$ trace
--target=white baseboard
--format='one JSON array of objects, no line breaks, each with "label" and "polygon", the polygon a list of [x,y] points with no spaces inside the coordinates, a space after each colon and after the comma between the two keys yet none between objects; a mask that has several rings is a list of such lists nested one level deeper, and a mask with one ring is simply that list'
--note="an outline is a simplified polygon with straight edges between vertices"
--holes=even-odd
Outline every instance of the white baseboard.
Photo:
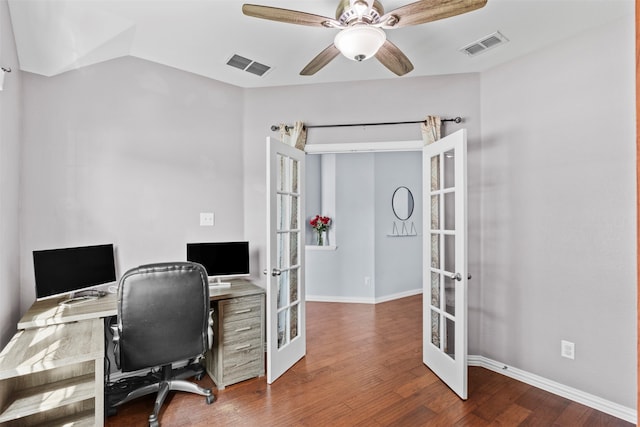
[{"label": "white baseboard", "polygon": [[332,296],[328,296],[306,295],[305,301],[316,302],[326,302],[349,303],[376,304],[402,298],[419,294],[422,294],[422,288],[402,292],[377,298],[373,297],[354,297]]},{"label": "white baseboard", "polygon": [[329,296],[324,296],[306,295],[305,300],[308,302],[327,302],[350,303],[375,304],[375,299],[366,297],[351,297]]},{"label": "white baseboard", "polygon": [[422,288],[418,288],[420,289],[415,289],[394,294],[377,298],[375,300],[376,303],[380,303],[398,299],[415,295],[422,294],[423,292]]},{"label": "white baseboard", "polygon": [[515,379],[522,382],[568,399],[616,417],[635,424],[637,423],[637,410],[623,406],[607,400],[576,389],[547,379],[531,373],[515,368],[482,356],[472,355],[468,355],[468,365],[482,367]]}]

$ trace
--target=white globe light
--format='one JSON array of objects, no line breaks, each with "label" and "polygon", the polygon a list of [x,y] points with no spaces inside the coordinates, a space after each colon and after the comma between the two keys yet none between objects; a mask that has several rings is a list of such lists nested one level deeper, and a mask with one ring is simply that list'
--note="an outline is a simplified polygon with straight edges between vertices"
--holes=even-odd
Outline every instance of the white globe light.
[{"label": "white globe light", "polygon": [[335,45],[345,57],[355,61],[362,61],[374,56],[386,40],[386,35],[384,31],[376,27],[365,25],[355,25],[340,31],[336,36],[334,42]]}]

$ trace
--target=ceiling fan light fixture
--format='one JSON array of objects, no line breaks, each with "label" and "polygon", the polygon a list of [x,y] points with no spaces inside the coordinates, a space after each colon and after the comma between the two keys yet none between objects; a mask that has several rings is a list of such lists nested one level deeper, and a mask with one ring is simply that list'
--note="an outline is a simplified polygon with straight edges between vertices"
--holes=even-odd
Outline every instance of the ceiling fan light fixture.
[{"label": "ceiling fan light fixture", "polygon": [[355,12],[359,19],[363,19],[361,18],[370,10],[373,5],[373,0],[350,0],[351,7]]},{"label": "ceiling fan light fixture", "polygon": [[365,25],[355,25],[339,31],[334,40],[335,45],[345,57],[355,61],[362,61],[374,56],[386,40],[386,35],[384,31],[376,27]]}]

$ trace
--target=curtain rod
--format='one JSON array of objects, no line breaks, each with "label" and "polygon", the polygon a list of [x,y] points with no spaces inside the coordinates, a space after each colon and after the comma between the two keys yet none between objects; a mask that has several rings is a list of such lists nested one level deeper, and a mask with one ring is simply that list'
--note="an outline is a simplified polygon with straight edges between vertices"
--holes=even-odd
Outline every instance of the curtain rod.
[{"label": "curtain rod", "polygon": [[[388,122],[369,123],[349,124],[316,125],[305,125],[306,129],[315,128],[342,127],[365,126],[391,125],[404,124],[409,124],[426,123],[426,120],[419,120],[417,121]],[[441,119],[442,122],[449,122],[462,123],[462,117],[451,118]],[[281,127],[278,125],[272,125],[271,128],[272,131],[277,131]],[[294,128],[293,126],[285,125],[285,130],[287,131]]]}]

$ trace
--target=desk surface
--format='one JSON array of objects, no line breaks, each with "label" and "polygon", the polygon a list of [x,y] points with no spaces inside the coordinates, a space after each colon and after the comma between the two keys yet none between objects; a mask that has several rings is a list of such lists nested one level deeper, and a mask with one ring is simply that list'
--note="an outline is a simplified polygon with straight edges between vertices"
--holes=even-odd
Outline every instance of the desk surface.
[{"label": "desk surface", "polygon": [[[76,304],[64,305],[59,303],[67,297],[54,298],[36,301],[29,309],[17,324],[17,329],[27,329],[91,319],[108,317],[117,315],[117,294],[108,294],[100,299],[84,301]],[[210,300],[219,300],[264,293],[263,289],[246,280],[231,280],[231,286],[226,288],[210,289]]]},{"label": "desk surface", "polygon": [[[104,326],[102,321],[95,319],[87,322],[77,322],[50,326],[46,328],[23,330],[18,331],[0,354],[0,380],[17,376],[29,374],[81,362],[104,358],[103,342]],[[85,338],[79,340],[80,335]]]}]

